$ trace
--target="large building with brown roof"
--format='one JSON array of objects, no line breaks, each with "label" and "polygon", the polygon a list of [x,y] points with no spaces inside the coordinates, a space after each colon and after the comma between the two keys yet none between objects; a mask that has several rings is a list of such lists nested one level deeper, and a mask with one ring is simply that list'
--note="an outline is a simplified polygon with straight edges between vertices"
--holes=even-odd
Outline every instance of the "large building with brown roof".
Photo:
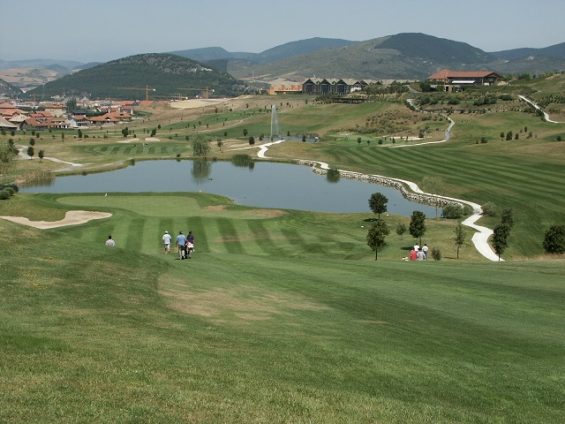
[{"label": "large building with brown roof", "polygon": [[429,76],[428,79],[432,84],[442,84],[446,87],[446,91],[450,91],[454,87],[461,88],[467,86],[480,85],[482,86],[495,85],[501,76],[495,72],[486,70],[474,71],[451,70],[447,69],[442,69]]}]

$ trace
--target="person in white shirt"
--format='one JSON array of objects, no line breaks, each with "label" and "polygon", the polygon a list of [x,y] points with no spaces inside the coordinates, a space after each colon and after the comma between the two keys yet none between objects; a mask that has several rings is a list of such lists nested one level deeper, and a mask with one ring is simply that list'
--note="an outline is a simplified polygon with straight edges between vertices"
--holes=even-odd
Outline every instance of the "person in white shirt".
[{"label": "person in white shirt", "polygon": [[170,251],[171,239],[171,235],[167,232],[169,231],[165,231],[164,235],[162,237],[164,248],[165,253],[169,253]]},{"label": "person in white shirt", "polygon": [[113,240],[111,235],[109,235],[107,241],[106,239],[105,245],[106,247],[110,247],[112,248],[116,246],[115,240]]}]

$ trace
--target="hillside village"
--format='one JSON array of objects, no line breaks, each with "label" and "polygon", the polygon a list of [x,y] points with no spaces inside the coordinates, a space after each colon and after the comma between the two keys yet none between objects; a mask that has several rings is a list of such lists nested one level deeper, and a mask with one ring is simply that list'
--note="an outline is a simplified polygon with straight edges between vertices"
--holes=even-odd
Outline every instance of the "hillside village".
[{"label": "hillside village", "polygon": [[24,101],[18,101],[5,99],[0,104],[0,129],[9,130],[17,130],[36,129],[40,130],[57,129],[73,129],[108,126],[131,121],[134,117],[134,107],[145,102],[119,101],[96,101],[85,99],[79,101],[76,108],[68,111],[65,103],[49,101],[40,102]]}]

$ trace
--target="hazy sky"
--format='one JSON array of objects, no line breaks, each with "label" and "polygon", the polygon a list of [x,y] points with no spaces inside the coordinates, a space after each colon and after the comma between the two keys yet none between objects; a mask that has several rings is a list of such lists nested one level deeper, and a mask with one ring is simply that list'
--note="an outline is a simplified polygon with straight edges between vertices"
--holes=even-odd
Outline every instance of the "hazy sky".
[{"label": "hazy sky", "polygon": [[524,47],[542,47],[565,42],[565,0],[475,0],[471,1],[447,0],[285,0],[208,0],[0,0],[0,60],[50,58],[83,61],[105,61],[133,54],[219,46],[231,51],[258,52],[287,42],[314,37],[341,38],[360,41],[405,32],[420,32],[439,37],[466,42],[487,52]]}]

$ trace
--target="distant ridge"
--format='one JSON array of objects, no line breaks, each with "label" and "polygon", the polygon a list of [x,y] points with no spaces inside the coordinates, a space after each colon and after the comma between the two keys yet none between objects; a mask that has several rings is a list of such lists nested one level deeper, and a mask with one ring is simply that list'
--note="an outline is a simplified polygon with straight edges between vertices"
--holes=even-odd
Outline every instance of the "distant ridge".
[{"label": "distant ridge", "polygon": [[23,94],[22,90],[5,81],[2,79],[0,79],[0,96],[4,96],[12,98],[21,96]]},{"label": "distant ridge", "polygon": [[203,62],[225,59],[232,60],[242,60],[254,63],[269,63],[274,61],[310,53],[324,49],[340,47],[354,43],[353,41],[329,38],[314,37],[309,39],[295,41],[286,43],[266,50],[260,53],[230,52],[220,47],[201,48],[171,52],[178,55]]},{"label": "distant ridge", "polygon": [[239,83],[236,79],[224,72],[220,72],[195,61],[175,55],[169,54],[150,53],[126,57],[76,72],[32,90],[26,94],[42,98],[57,95],[71,95],[78,96],[87,95],[94,98],[144,99],[146,94],[150,94],[150,98],[169,98],[176,95],[193,97],[204,89],[213,89],[215,95],[225,96],[234,94]]},{"label": "distant ridge", "polygon": [[239,78],[246,79],[259,75],[265,80],[273,80],[279,77],[299,81],[314,75],[328,77],[378,79],[400,79],[404,80],[423,79],[441,68],[468,70],[487,69],[501,73],[521,73],[525,72],[538,73],[565,69],[565,58],[560,58],[562,45],[552,46],[546,49],[540,49],[546,54],[554,56],[540,56],[540,60],[532,60],[517,54],[515,59],[509,60],[502,59],[494,53],[489,53],[465,43],[418,33],[402,33],[360,42],[356,42],[343,46],[314,51],[310,53],[266,63],[251,64],[243,62],[232,62],[227,66],[231,74]]}]

